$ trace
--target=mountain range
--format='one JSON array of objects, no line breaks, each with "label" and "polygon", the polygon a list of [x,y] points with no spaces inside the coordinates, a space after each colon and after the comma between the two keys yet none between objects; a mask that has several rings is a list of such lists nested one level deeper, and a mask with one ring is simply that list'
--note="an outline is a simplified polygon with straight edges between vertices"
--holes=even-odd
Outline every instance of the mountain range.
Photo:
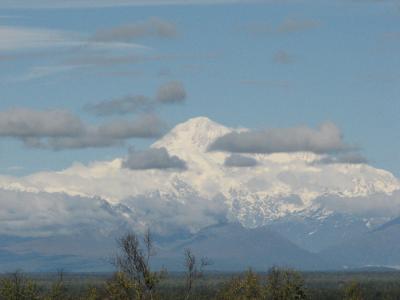
[{"label": "mountain range", "polygon": [[[213,268],[220,270],[238,270],[251,266],[262,271],[273,265],[291,266],[302,269],[337,269],[353,267],[378,266],[400,266],[400,252],[397,246],[400,239],[400,181],[390,172],[376,168],[361,160],[338,160],[332,154],[308,152],[238,153],[216,150],[212,147],[217,140],[231,133],[247,132],[247,128],[229,128],[202,116],[179,124],[152,145],[149,150],[131,150],[128,156],[107,161],[95,161],[86,165],[76,163],[63,171],[35,173],[24,177],[0,176],[0,260],[24,261],[28,270],[55,270],[61,265],[69,271],[108,270],[107,260],[114,251],[115,238],[129,230],[141,232],[149,227],[153,231],[159,250],[157,261],[177,270],[182,267],[182,256],[184,248],[190,248],[200,256],[207,256],[214,262]],[[9,270],[15,265],[0,263],[0,270]]]}]

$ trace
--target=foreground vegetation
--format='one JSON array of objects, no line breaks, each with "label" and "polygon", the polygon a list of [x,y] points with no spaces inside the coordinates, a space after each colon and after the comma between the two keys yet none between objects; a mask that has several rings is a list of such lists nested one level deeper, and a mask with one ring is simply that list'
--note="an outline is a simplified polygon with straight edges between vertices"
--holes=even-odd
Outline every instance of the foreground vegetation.
[{"label": "foreground vegetation", "polygon": [[108,299],[122,300],[138,299],[142,300],[171,299],[206,299],[227,300],[266,299],[270,300],[311,299],[346,299],[350,300],[367,299],[400,299],[400,272],[356,272],[350,273],[318,272],[300,273],[290,269],[273,267],[266,273],[255,273],[250,269],[242,273],[232,274],[204,272],[211,262],[204,258],[198,259],[190,249],[186,250],[183,257],[185,272],[168,274],[166,270],[152,271],[150,262],[155,253],[150,233],[146,233],[142,242],[135,234],[131,233],[122,237],[118,242],[119,250],[113,263],[116,269],[115,274],[66,274],[60,271],[56,274],[24,274],[20,272],[0,275],[0,300],[22,300],[35,299],[52,300],[83,299],[87,300]]},{"label": "foreground vegetation", "polygon": [[[0,275],[1,287],[1,294],[0,299],[77,299],[129,299],[121,297],[120,298],[110,295],[107,286],[114,274],[83,274],[65,273],[60,283],[60,274],[53,273],[43,274],[26,274],[18,273],[23,286],[8,288],[8,294],[5,282],[13,279],[15,274],[6,274]],[[366,300],[373,299],[400,299],[400,273],[395,272],[306,272],[301,274],[304,284],[305,299],[362,299]],[[221,299],[221,293],[226,292],[226,287],[231,286],[232,280],[245,279],[248,273],[236,274],[207,272],[195,282],[189,299]],[[154,299],[186,299],[185,288],[185,277],[183,273],[171,273],[160,282],[155,291]],[[257,298],[252,294],[244,295],[237,294],[230,299],[283,299],[281,298]],[[268,274],[257,274],[261,284],[266,281]],[[247,279],[247,287],[251,287],[252,280]],[[255,291],[260,289],[255,287]],[[19,291],[17,296],[15,291]]]}]

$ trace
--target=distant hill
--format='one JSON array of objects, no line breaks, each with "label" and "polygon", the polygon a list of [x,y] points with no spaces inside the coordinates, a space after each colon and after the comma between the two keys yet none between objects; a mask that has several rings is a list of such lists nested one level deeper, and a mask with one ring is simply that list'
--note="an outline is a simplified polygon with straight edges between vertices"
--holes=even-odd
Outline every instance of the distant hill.
[{"label": "distant hill", "polygon": [[394,220],[382,225],[376,229],[352,238],[332,247],[327,248],[320,253],[322,257],[332,257],[338,265],[353,267],[358,266],[377,266],[398,267],[400,260],[400,225],[399,218],[394,219]]},{"label": "distant hill", "polygon": [[263,271],[267,270],[273,266],[281,266],[290,267],[307,270],[319,270],[327,268],[332,268],[333,265],[322,259],[316,254],[311,253],[303,249],[264,226],[253,229],[248,229],[237,223],[207,227],[196,234],[189,240],[182,242],[168,250],[167,255],[160,256],[160,262],[163,258],[175,263],[170,266],[181,270],[183,261],[183,253],[186,248],[190,248],[199,258],[203,256],[211,260],[213,263],[210,269],[228,271],[243,270],[250,267],[256,270]]},{"label": "distant hill", "polygon": [[14,272],[18,270],[21,270],[25,272],[54,272],[61,270],[79,272],[87,272],[94,271],[111,270],[110,266],[99,260],[92,260],[85,258],[76,256],[58,255],[48,256],[35,253],[16,254],[8,251],[0,250],[0,273]]}]

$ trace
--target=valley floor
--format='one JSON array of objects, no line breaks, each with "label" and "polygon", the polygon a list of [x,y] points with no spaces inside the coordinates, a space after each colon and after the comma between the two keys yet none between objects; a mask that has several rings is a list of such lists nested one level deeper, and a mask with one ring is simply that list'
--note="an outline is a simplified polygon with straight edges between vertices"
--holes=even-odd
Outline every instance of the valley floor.
[{"label": "valley floor", "polygon": [[[306,293],[306,299],[362,299],[366,300],[371,299],[400,299],[400,272],[396,271],[375,271],[326,272],[303,272],[301,275],[304,281],[304,286]],[[64,296],[59,299],[111,299],[106,296],[106,283],[112,277],[112,273],[65,273],[63,277]],[[190,299],[221,299],[216,297],[223,287],[233,278],[243,277],[245,273],[231,273],[209,272],[204,276],[197,280],[191,294]],[[167,277],[160,282],[157,292],[158,296],[156,299],[184,299],[184,292],[185,278],[183,273],[170,273]],[[33,281],[43,293],[52,289],[59,278],[57,274],[51,273],[30,273],[28,274],[23,274],[24,277]],[[261,282],[266,278],[267,274],[262,273],[258,273]],[[0,274],[0,280],[7,278],[11,274]],[[349,288],[354,289],[353,294],[354,298],[349,298]],[[242,299],[259,299],[257,298],[239,298]],[[94,289],[96,292],[91,294]]]}]

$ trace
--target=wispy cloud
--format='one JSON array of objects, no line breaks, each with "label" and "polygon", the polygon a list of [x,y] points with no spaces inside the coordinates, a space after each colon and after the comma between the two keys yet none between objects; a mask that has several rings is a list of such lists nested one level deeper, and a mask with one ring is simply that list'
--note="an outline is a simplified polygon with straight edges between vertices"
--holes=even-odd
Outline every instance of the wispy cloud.
[{"label": "wispy cloud", "polygon": [[[152,50],[152,48],[133,42],[129,36],[133,32],[124,32],[128,35],[122,40],[123,33],[114,28],[109,28],[108,34],[99,32],[93,36],[80,32],[75,32],[43,28],[15,26],[6,26],[0,25],[0,40],[8,41],[0,44],[0,61],[8,61],[22,58],[27,59],[34,57],[40,57],[44,59],[51,57],[51,60],[60,59],[51,65],[40,65],[32,66],[21,74],[6,79],[6,81],[15,82],[26,81],[41,78],[60,73],[68,72],[81,67],[97,67],[160,59],[152,54],[150,58],[147,52]],[[175,28],[167,21],[154,18],[138,23],[136,32],[140,37],[150,33],[158,36],[171,34]]]},{"label": "wispy cloud", "polygon": [[31,49],[46,48],[55,47],[76,46],[81,44],[72,33],[54,30],[39,28],[4,26],[0,26],[0,40],[8,42],[0,43],[0,51],[24,50]]},{"label": "wispy cloud", "polygon": [[110,100],[97,103],[90,103],[84,106],[85,110],[98,116],[119,115],[123,115],[132,113],[147,112],[151,112],[154,108],[154,104],[151,99],[145,96],[141,95],[136,95],[132,96],[130,95]]},{"label": "wispy cloud", "polygon": [[241,80],[240,83],[245,85],[254,86],[276,87],[279,88],[287,88],[291,86],[291,82],[290,82],[286,80],[268,80],[256,79],[252,79],[250,80]]},{"label": "wispy cloud", "polygon": [[117,42],[128,43],[136,39],[146,37],[173,38],[177,36],[177,29],[175,24],[169,21],[158,18],[153,17],[149,19],[144,21],[143,21],[110,28],[97,31],[91,39],[92,41],[101,42]]},{"label": "wispy cloud", "polygon": [[320,25],[320,23],[314,20],[308,19],[303,19],[287,18],[281,24],[280,23],[276,29],[276,32],[281,33],[291,33],[300,32],[316,28]]},{"label": "wispy cloud", "polygon": [[83,50],[90,51],[98,50],[129,49],[138,49],[147,50],[150,48],[143,45],[115,40],[116,41],[109,41],[93,40],[81,33],[43,28],[26,27],[16,26],[8,26],[0,25],[0,40],[8,41],[0,44],[0,51],[5,52],[18,51],[22,50],[25,51],[52,48],[64,48],[74,47],[81,51]]},{"label": "wispy cloud", "polygon": [[275,34],[288,34],[302,32],[314,29],[320,26],[320,22],[310,19],[287,18],[275,25],[272,25],[271,23],[263,21],[258,21],[246,24],[242,29],[246,32],[252,34],[258,35]]},{"label": "wispy cloud", "polygon": [[113,54],[107,54],[87,53],[83,53],[67,59],[63,63],[67,65],[96,67],[101,66],[119,65],[134,64],[148,61],[157,60],[154,56],[150,56],[141,54],[123,54],[119,55]]},{"label": "wispy cloud", "polygon": [[33,67],[30,69],[24,74],[18,77],[11,78],[10,81],[15,82],[20,82],[33,80],[54,75],[71,71],[77,68],[76,66],[57,65],[55,66],[43,66]]},{"label": "wispy cloud", "polygon": [[74,8],[97,7],[106,7],[129,6],[141,6],[164,5],[199,5],[222,4],[248,3],[261,2],[272,2],[265,0],[71,0],[67,1],[63,0],[45,0],[25,1],[5,0],[0,1],[0,8],[14,8],[21,9],[28,8],[32,9],[55,8]]}]

